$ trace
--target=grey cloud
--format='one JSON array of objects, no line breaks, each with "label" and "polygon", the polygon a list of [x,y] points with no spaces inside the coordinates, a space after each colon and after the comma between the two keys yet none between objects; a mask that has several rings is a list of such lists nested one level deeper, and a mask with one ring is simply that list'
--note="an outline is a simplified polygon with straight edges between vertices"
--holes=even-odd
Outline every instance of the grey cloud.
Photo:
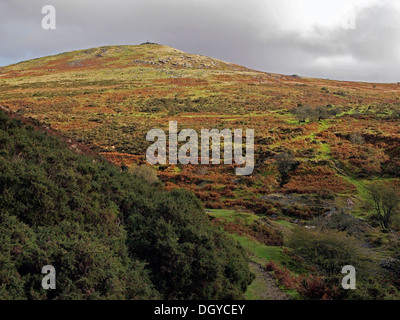
[{"label": "grey cloud", "polygon": [[[298,30],[288,30],[280,24],[277,11],[282,10],[276,0],[261,1],[257,0],[242,1],[238,0],[134,0],[99,1],[57,0],[3,0],[0,4],[0,66],[22,60],[76,49],[115,44],[137,44],[147,40],[157,42],[177,48],[187,52],[203,54],[263,71],[336,79],[393,82],[400,81],[400,34],[399,29],[400,13],[389,1],[358,10],[357,30],[332,29],[315,25],[313,32],[304,35]],[[47,4],[53,4],[57,10],[57,30],[47,32],[41,28],[41,7]]]}]

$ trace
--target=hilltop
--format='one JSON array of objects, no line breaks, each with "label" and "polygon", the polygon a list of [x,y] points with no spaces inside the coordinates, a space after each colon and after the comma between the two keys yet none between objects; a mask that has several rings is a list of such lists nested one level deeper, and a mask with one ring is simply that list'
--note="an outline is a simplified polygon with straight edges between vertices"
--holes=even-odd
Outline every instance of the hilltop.
[{"label": "hilltop", "polygon": [[144,66],[171,68],[224,70],[229,71],[251,71],[243,67],[208,57],[191,54],[163,45],[151,43],[140,45],[108,46],[68,52],[42,58],[35,59],[18,63],[10,66],[1,68],[1,73],[6,74],[12,74],[12,77],[35,76],[39,76],[48,74],[52,72],[67,72],[73,70],[94,69],[126,68]]}]

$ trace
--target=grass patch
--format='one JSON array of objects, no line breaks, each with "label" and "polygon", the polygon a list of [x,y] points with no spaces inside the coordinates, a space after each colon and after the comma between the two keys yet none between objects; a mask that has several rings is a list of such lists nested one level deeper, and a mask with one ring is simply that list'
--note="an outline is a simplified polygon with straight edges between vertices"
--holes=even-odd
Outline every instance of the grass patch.
[{"label": "grass patch", "polygon": [[214,210],[209,210],[211,211],[210,215],[215,218],[223,218],[227,221],[229,222],[233,222],[237,220],[241,220],[247,225],[259,219],[260,219],[260,217],[252,213],[244,213],[236,212],[232,210],[222,209],[212,209]]},{"label": "grass patch", "polygon": [[253,281],[248,287],[246,292],[245,293],[245,299],[248,300],[261,300],[265,299],[265,293],[267,290],[267,286],[262,274],[254,265],[250,265],[250,268],[252,272],[256,275],[256,277]]}]

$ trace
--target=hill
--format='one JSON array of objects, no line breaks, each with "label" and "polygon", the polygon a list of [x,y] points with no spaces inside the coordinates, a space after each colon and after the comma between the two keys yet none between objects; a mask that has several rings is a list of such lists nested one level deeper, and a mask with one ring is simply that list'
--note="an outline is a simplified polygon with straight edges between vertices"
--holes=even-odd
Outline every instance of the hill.
[{"label": "hill", "polygon": [[[251,128],[255,130],[256,169],[252,178],[245,178],[246,184],[238,184],[227,167],[204,167],[200,168],[170,166],[160,171],[161,178],[171,186],[182,185],[191,190],[209,207],[248,205],[254,203],[253,195],[263,196],[275,192],[290,192],[312,194],[322,189],[328,194],[345,193],[353,196],[355,188],[347,176],[352,175],[362,177],[386,174],[398,176],[399,153],[396,144],[399,140],[398,122],[400,99],[400,84],[377,84],[333,81],[263,73],[206,57],[189,54],[156,43],[136,46],[111,46],[70,52],[20,63],[0,69],[0,105],[27,117],[32,117],[85,144],[111,161],[120,165],[144,162],[145,151],[149,144],[145,140],[146,133],[153,128],[167,129],[169,120],[177,120],[180,128],[191,128],[197,130],[204,128]],[[341,112],[332,118],[299,124],[291,111],[304,104],[312,107],[327,106]],[[273,164],[273,156],[289,150],[301,163],[296,172],[283,188],[280,184],[280,174]],[[360,134],[367,144],[362,146],[349,141],[352,134]],[[315,174],[324,176],[324,184],[314,178]],[[230,201],[217,201],[213,194]],[[207,183],[217,181],[218,185]]]},{"label": "hill", "polygon": [[[394,189],[400,187],[400,84],[380,84],[307,78],[296,75],[283,75],[261,72],[219,60],[187,53],[159,44],[145,44],[137,46],[112,46],[75,51],[23,62],[0,69],[0,106],[27,119],[32,118],[46,125],[48,130],[58,132],[122,168],[136,172],[145,161],[145,152],[149,144],[145,138],[148,131],[157,127],[167,131],[169,121],[177,121],[179,129],[190,128],[198,132],[202,129],[255,129],[255,170],[251,176],[236,177],[233,165],[164,165],[154,166],[165,188],[171,192],[181,187],[194,193],[204,206],[213,224],[234,236],[246,250],[253,263],[263,267],[272,260],[267,269],[282,282],[290,294],[323,299],[324,289],[336,282],[343,260],[332,262],[335,267],[331,273],[324,272],[323,257],[315,262],[314,255],[301,250],[313,247],[303,243],[308,239],[314,241],[313,246],[321,245],[320,257],[325,251],[332,255],[325,260],[329,265],[333,256],[343,257],[360,256],[368,249],[373,265],[385,279],[392,279],[380,265],[397,265],[400,222],[394,219],[390,233],[374,220],[375,209],[368,190],[372,184],[381,184]],[[397,291],[385,289],[364,277],[364,286],[357,292],[358,296],[371,298],[375,289],[379,298]],[[360,241],[356,247],[345,247],[341,231]],[[297,229],[303,226],[320,231],[305,235]],[[252,298],[259,283],[253,283],[246,295]],[[308,282],[318,292],[310,292],[299,284]],[[346,252],[328,252],[331,247],[343,247]],[[329,298],[343,298],[342,294],[331,291]],[[313,278],[301,278],[304,273],[310,274]],[[330,228],[339,234],[323,231]],[[258,274],[257,280],[266,276]]]}]

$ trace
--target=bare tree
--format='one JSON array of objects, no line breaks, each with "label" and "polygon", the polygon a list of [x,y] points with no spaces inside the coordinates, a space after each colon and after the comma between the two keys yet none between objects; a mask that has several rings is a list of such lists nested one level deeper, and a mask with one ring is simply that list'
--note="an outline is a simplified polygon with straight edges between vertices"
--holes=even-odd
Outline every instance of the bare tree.
[{"label": "bare tree", "polygon": [[281,176],[281,181],[280,185],[282,186],[286,184],[289,180],[291,170],[292,172],[296,167],[298,163],[296,162],[294,158],[290,153],[284,152],[275,156],[276,164],[277,162],[278,171],[280,172]]},{"label": "bare tree", "polygon": [[374,217],[378,220],[382,227],[389,228],[392,222],[393,217],[399,213],[399,206],[400,202],[399,191],[392,187],[386,184],[376,183],[371,185],[367,188],[369,192],[371,199],[373,203],[375,213]]}]

